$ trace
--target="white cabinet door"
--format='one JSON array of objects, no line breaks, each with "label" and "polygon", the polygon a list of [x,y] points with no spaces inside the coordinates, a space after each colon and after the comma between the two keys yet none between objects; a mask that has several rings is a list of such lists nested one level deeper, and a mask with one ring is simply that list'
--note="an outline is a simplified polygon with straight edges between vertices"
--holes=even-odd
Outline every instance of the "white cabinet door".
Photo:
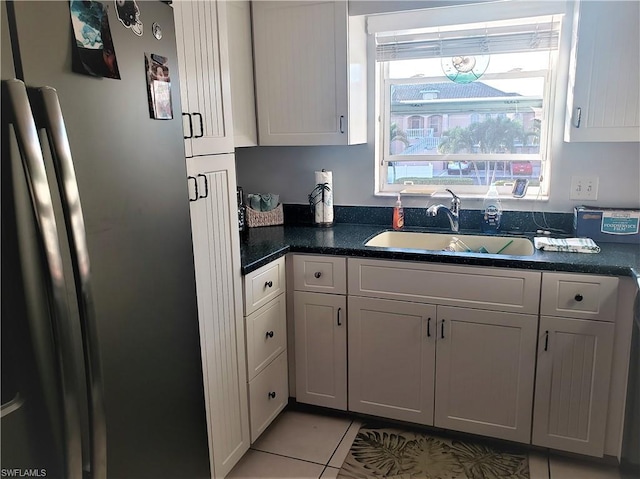
[{"label": "white cabinet door", "polygon": [[369,414],[433,426],[434,387],[436,342],[436,306],[430,305],[356,297],[350,297],[348,303],[349,411]]},{"label": "white cabinet door", "polygon": [[248,449],[250,444],[248,414],[245,344],[243,323],[239,236],[237,225],[235,165],[233,154],[210,157],[200,156],[187,161],[192,229],[201,348],[203,367],[209,446],[212,468],[216,477],[224,477]]},{"label": "white cabinet door", "polygon": [[177,45],[186,157],[234,152],[232,125],[228,51],[227,42],[226,1],[215,1],[178,0],[173,2]]},{"label": "white cabinet door", "polygon": [[298,402],[343,410],[347,410],[347,324],[346,297],[341,295],[324,294],[295,291],[294,296],[295,361],[296,377],[296,398]]},{"label": "white cabinet door", "polygon": [[342,145],[366,142],[366,46],[364,26],[361,18],[348,16],[346,0],[330,1],[313,1],[252,2],[255,75],[259,145]]},{"label": "white cabinet door", "polygon": [[568,94],[569,108],[564,140],[573,141],[624,142],[640,142],[640,1],[580,1],[576,9],[577,21],[577,36],[574,36]]},{"label": "white cabinet door", "polygon": [[536,346],[537,316],[520,314],[484,311],[452,307],[438,306],[438,318],[436,364],[435,426],[455,430],[526,443],[530,441]]},{"label": "white cabinet door", "polygon": [[540,335],[539,339],[532,444],[577,453],[601,457],[603,456],[614,333],[615,324],[598,321],[547,317],[542,316],[540,323]]},{"label": "white cabinet door", "polygon": [[254,85],[251,21],[250,1],[246,0],[232,0],[227,2],[229,67],[231,84],[231,95],[233,118],[234,146],[239,147],[257,146],[257,132]]}]

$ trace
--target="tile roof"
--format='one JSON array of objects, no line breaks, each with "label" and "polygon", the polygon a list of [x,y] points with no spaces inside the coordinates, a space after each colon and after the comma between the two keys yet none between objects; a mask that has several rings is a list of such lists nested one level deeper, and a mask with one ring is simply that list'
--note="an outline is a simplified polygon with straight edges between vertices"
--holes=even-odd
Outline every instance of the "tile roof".
[{"label": "tile roof", "polygon": [[437,99],[458,99],[481,98],[492,97],[521,96],[516,93],[507,93],[487,85],[481,82],[476,82],[461,84],[453,82],[435,83],[411,84],[402,85],[398,84],[394,85],[394,89],[392,101],[400,101],[423,100],[423,92],[438,91]]}]

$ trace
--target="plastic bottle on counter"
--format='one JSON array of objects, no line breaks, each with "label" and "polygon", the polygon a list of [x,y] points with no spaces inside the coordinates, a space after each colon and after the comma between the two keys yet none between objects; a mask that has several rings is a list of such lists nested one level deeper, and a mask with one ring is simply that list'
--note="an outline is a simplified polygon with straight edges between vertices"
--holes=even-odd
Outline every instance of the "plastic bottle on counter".
[{"label": "plastic bottle on counter", "polygon": [[402,230],[404,226],[404,212],[401,200],[400,194],[398,194],[396,204],[393,211],[393,223],[392,225],[394,230]]},{"label": "plastic bottle on counter", "polygon": [[483,201],[482,217],[481,224],[481,229],[483,233],[493,234],[497,234],[500,228],[502,211],[502,207],[498,192],[494,183],[492,183]]}]

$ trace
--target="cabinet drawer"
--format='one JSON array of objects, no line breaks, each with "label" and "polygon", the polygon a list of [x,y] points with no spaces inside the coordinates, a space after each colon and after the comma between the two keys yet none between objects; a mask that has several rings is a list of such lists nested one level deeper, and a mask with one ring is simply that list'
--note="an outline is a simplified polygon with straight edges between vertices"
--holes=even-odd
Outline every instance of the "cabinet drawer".
[{"label": "cabinet drawer", "polygon": [[278,356],[270,365],[249,383],[250,424],[251,428],[251,442],[253,443],[286,405],[288,401],[288,378],[286,356],[286,352]]},{"label": "cabinet drawer", "polygon": [[245,315],[249,315],[284,291],[286,287],[285,282],[285,268],[284,257],[282,257],[270,263],[245,276],[244,285],[244,299]]},{"label": "cabinet drawer", "polygon": [[616,316],[618,279],[617,277],[556,273],[544,273],[542,281],[541,309],[540,314],[542,315],[589,319],[607,321],[614,321]]},{"label": "cabinet drawer", "polygon": [[246,317],[248,378],[250,380],[267,367],[271,361],[286,349],[286,295],[282,294],[258,310]]},{"label": "cabinet drawer", "polygon": [[397,261],[372,260],[349,258],[348,265],[349,295],[381,298],[453,306],[457,306],[498,311],[537,314],[539,309],[539,298],[541,273],[514,269],[487,268],[470,266],[438,265]]},{"label": "cabinet drawer", "polygon": [[346,294],[346,258],[318,256],[294,255],[294,289],[298,291],[303,291],[342,294]]}]

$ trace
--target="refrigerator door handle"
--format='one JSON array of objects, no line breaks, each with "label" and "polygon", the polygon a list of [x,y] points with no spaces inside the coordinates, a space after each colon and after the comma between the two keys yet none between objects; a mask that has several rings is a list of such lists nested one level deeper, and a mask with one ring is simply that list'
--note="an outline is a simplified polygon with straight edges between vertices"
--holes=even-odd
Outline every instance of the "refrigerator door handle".
[{"label": "refrigerator door handle", "polygon": [[56,360],[60,378],[65,449],[65,476],[74,479],[82,479],[82,443],[79,410],[78,383],[77,379],[71,319],[69,313],[63,269],[63,264],[51,194],[47,179],[43,155],[30,103],[24,83],[19,80],[14,79],[2,81],[3,112],[11,116],[7,120],[13,124],[25,174],[25,179],[30,195],[43,257],[47,270],[44,274],[52,315],[52,327],[56,345]]},{"label": "refrigerator door handle", "polygon": [[0,418],[3,418],[16,411],[22,406],[25,400],[18,391],[13,399],[12,399],[7,402],[0,405]]},{"label": "refrigerator door handle", "polygon": [[88,382],[87,386],[90,440],[90,478],[95,479],[106,479],[106,449],[106,421],[104,401],[102,368],[99,348],[97,324],[92,293],[90,263],[84,219],[72,156],[63,116],[56,90],[50,87],[42,87],[35,91],[42,108],[42,121],[48,137],[61,199],[63,214],[67,231],[80,317],[83,344],[85,369]]}]

